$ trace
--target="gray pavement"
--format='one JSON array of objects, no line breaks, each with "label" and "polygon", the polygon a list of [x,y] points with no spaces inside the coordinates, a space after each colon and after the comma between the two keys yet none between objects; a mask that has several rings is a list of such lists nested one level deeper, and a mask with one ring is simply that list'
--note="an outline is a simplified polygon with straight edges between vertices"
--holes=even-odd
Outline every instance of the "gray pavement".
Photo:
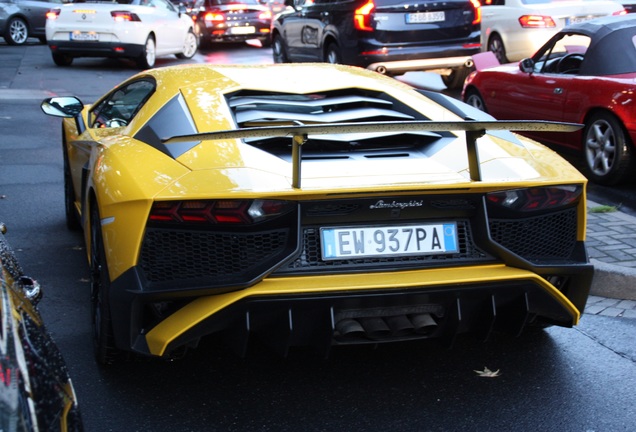
[{"label": "gray pavement", "polygon": [[632,216],[620,211],[596,212],[602,205],[592,201],[588,201],[587,228],[587,236],[586,243],[590,260],[595,267],[595,273],[592,286],[591,294],[584,313],[617,317],[636,318],[636,217]]}]

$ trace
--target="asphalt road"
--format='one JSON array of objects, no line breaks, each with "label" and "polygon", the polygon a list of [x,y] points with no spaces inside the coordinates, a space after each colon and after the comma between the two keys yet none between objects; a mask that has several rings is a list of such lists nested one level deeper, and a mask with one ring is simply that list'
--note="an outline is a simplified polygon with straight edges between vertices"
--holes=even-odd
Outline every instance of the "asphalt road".
[{"label": "asphalt road", "polygon": [[[130,64],[100,59],[80,59],[70,68],[55,68],[45,46],[11,47],[0,44],[0,219],[9,226],[8,238],[27,272],[41,282],[45,292],[40,308],[48,326],[68,362],[83,413],[87,431],[499,431],[629,431],[636,423],[636,320],[586,315],[575,329],[552,328],[516,339],[503,336],[484,342],[461,337],[452,348],[439,346],[435,341],[376,347],[347,347],[334,350],[327,360],[305,350],[294,350],[287,359],[280,358],[257,346],[247,359],[238,358],[219,341],[209,339],[179,362],[140,361],[102,370],[92,360],[86,254],[80,234],[67,231],[64,219],[60,122],[39,112],[39,101],[47,94],[76,94],[87,103],[136,71]],[[270,51],[241,46],[200,53],[192,60],[198,62],[270,62]],[[500,371],[497,378],[482,378],[474,371],[486,368]],[[160,60],[157,65],[178,64],[176,60]]]}]

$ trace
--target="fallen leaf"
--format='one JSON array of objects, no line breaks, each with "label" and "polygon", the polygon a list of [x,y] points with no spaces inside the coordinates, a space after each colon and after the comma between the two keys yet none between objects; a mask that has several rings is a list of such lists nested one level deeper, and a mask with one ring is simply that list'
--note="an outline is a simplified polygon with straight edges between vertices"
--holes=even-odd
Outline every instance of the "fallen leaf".
[{"label": "fallen leaf", "polygon": [[489,368],[485,367],[483,371],[474,370],[478,375],[480,377],[486,377],[488,378],[499,377],[499,369],[495,371],[491,371]]}]

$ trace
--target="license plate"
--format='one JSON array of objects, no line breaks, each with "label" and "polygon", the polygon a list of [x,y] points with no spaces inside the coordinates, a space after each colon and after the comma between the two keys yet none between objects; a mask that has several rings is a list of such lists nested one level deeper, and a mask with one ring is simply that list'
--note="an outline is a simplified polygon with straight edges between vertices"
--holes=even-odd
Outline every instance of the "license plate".
[{"label": "license plate", "polygon": [[445,12],[442,11],[438,12],[426,12],[412,13],[406,14],[406,24],[425,23],[440,22],[445,21]]},{"label": "license plate", "polygon": [[231,34],[251,34],[256,32],[256,30],[254,26],[244,26],[240,27],[232,27],[229,29]]},{"label": "license plate", "polygon": [[77,41],[97,41],[98,39],[98,34],[94,32],[79,32],[75,31],[77,32],[71,32],[70,35],[70,40]]},{"label": "license plate", "polygon": [[324,260],[331,260],[348,258],[383,257],[453,253],[458,251],[457,228],[455,223],[437,223],[430,224],[391,226],[321,228],[322,250],[322,256]]},{"label": "license plate", "polygon": [[579,23],[591,20],[592,19],[597,18],[594,16],[576,16],[572,17],[566,18],[565,24],[567,25]]}]

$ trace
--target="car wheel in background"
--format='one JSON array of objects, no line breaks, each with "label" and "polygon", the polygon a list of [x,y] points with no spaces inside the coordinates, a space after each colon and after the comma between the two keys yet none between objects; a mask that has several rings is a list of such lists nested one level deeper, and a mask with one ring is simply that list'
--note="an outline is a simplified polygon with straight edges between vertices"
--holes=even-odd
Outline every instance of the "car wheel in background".
[{"label": "car wheel in background", "polygon": [[150,34],[146,41],[144,50],[141,55],[137,58],[136,62],[138,67],[142,69],[146,69],[154,67],[156,59],[156,47],[154,38]]},{"label": "car wheel in background", "polygon": [[90,262],[91,304],[94,350],[96,361],[103,366],[114,363],[118,357],[118,350],[115,348],[108,297],[110,282],[108,270],[104,257],[104,249],[99,212],[96,201],[92,201],[90,212],[90,239],[91,243]]},{"label": "car wheel in background", "polygon": [[444,84],[448,89],[453,90],[460,89],[463,85],[464,81],[471,71],[468,67],[461,67],[452,69],[451,73],[447,75],[441,75],[442,80]]},{"label": "car wheel in background", "polygon": [[631,171],[634,164],[632,158],[633,150],[620,122],[616,117],[609,113],[601,112],[593,115],[586,123],[583,136],[583,148],[588,177],[595,182],[606,185],[613,185],[626,180]]},{"label": "car wheel in background", "polygon": [[273,39],[272,47],[273,59],[274,63],[288,63],[290,62],[287,56],[286,50],[283,39],[280,35],[276,34]]},{"label": "car wheel in background", "polygon": [[506,55],[506,51],[502,40],[500,36],[496,33],[495,33],[490,36],[488,43],[487,49],[495,54],[496,57],[502,65],[509,62]]},{"label": "car wheel in background", "polygon": [[486,105],[482,97],[479,92],[475,89],[467,90],[464,102],[482,111],[487,112]]},{"label": "car wheel in background", "polygon": [[28,27],[26,21],[20,18],[14,17],[9,20],[6,27],[5,32],[3,36],[8,45],[20,45],[25,44],[28,38]]},{"label": "car wheel in background", "polygon": [[195,55],[198,48],[198,41],[197,37],[192,30],[189,30],[184,45],[183,52],[176,54],[176,57],[180,59],[190,59]]},{"label": "car wheel in background", "polygon": [[58,66],[69,66],[71,65],[73,61],[73,57],[63,54],[53,53],[52,56],[54,63]]},{"label": "car wheel in background", "polygon": [[325,52],[325,57],[324,61],[328,63],[334,64],[338,64],[342,63],[342,58],[339,47],[335,42],[329,43]]}]

